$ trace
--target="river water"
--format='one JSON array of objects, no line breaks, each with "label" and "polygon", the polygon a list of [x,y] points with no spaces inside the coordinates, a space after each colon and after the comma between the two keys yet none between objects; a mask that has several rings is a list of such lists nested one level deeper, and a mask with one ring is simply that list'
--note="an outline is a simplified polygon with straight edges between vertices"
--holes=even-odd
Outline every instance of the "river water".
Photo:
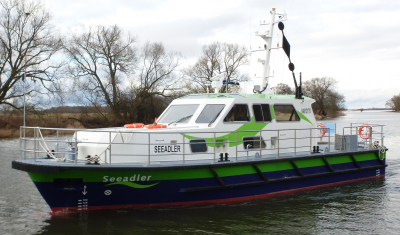
[{"label": "river water", "polygon": [[389,149],[387,156],[388,166],[385,179],[370,180],[338,186],[278,196],[272,198],[233,204],[206,206],[148,209],[132,209],[82,212],[72,213],[60,216],[51,216],[49,208],[31,181],[26,172],[11,169],[11,161],[19,158],[19,140],[0,140],[0,158],[2,162],[0,166],[0,234],[185,234],[189,233],[200,234],[274,234],[278,233],[287,234],[400,234],[400,144],[400,113],[367,111],[362,112],[347,111],[346,116],[324,121],[337,124],[337,133],[344,126],[352,122],[377,123],[385,125],[385,144]]}]

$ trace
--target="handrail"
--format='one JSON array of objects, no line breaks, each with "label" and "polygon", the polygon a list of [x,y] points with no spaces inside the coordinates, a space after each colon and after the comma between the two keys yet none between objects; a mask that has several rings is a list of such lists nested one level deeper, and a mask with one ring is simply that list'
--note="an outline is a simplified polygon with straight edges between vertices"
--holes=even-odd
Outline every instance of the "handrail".
[{"label": "handrail", "polygon": [[[282,129],[270,130],[257,130],[257,134],[251,136],[260,138],[251,140],[254,144],[258,141],[259,148],[250,148],[238,149],[238,146],[244,144],[245,140],[237,138],[239,134],[246,136],[244,133],[254,133],[255,130],[228,132],[230,131],[187,131],[183,132],[179,131],[174,132],[156,131],[146,131],[134,132],[130,130],[113,129],[109,128],[101,129],[81,129],[59,128],[21,127],[20,132],[20,151],[26,159],[26,153],[33,153],[35,162],[38,154],[49,153],[36,148],[43,142],[47,150],[49,149],[46,143],[50,143],[70,145],[71,149],[64,151],[57,150],[50,155],[59,160],[56,156],[63,154],[74,155],[74,160],[66,159],[66,161],[73,161],[76,165],[79,162],[85,162],[85,159],[78,159],[78,145],[83,144],[87,145],[94,144],[104,144],[108,146],[98,155],[102,158],[102,163],[107,164],[121,164],[112,157],[132,157],[133,162],[137,163],[140,157],[147,157],[147,162],[148,166],[154,162],[171,161],[167,159],[162,159],[163,156],[182,156],[181,161],[185,165],[187,161],[198,160],[205,160],[212,156],[213,161],[216,162],[216,154],[220,152],[218,146],[222,137],[228,133],[235,133],[234,140],[227,138],[220,143],[230,146],[235,145],[234,153],[229,153],[230,158],[237,162],[243,157],[255,157],[258,153],[260,158],[269,156],[275,152],[276,157],[280,158],[282,154],[292,153],[295,157],[300,151],[303,155],[307,147],[311,155],[313,145],[317,139],[322,139],[321,137],[317,137],[316,132],[319,128]],[[151,141],[153,135],[163,135],[165,134],[182,136],[182,142],[174,142],[173,145],[178,145],[182,147],[182,152],[176,153],[151,153],[152,146],[160,145],[160,143]],[[186,145],[194,145],[190,141],[186,141],[185,135],[189,135],[198,134],[202,136],[213,134],[212,140],[206,140],[205,144],[209,146],[207,152],[191,152],[191,148],[187,149]],[[95,132],[108,133],[108,140],[104,141],[83,141],[78,138],[78,132]],[[118,153],[112,150],[112,146],[118,146],[128,145],[132,146],[147,145],[147,153],[143,152],[138,154],[134,153]],[[147,135],[147,142],[143,143],[130,143],[124,139],[123,134],[130,134],[129,140],[134,135]],[[60,139],[59,131],[74,131],[72,138],[65,140]],[[378,126],[381,127],[381,132],[372,132],[375,134],[381,134],[382,144],[383,146],[383,125],[375,124],[371,124],[372,127]],[[42,131],[56,131],[56,135],[45,137],[42,135]],[[331,143],[329,130],[328,141],[328,151],[330,152]],[[33,130],[33,137],[29,137],[27,130]],[[118,135],[120,135],[121,142],[114,142]],[[204,155],[205,158],[191,158],[188,156],[194,156],[196,157]],[[26,146],[33,141],[33,149]],[[358,128],[353,126],[354,122],[350,127],[345,128]],[[249,153],[255,153],[255,155],[248,156]],[[309,144],[304,143],[309,138]],[[263,143],[271,143],[267,144],[263,147]],[[40,134],[43,138],[38,138]],[[218,133],[223,135],[218,137]],[[291,148],[293,152],[288,152]],[[248,153],[243,156],[242,153]],[[346,132],[344,127],[343,133]],[[276,141],[275,145],[271,144]]]}]

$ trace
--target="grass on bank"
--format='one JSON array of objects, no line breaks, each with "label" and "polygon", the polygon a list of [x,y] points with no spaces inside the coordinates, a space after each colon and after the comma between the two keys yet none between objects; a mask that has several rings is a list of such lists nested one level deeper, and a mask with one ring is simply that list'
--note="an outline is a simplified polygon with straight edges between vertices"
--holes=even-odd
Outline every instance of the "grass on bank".
[{"label": "grass on bank", "polygon": [[[31,127],[37,127],[60,128],[81,129],[86,128],[105,127],[101,125],[102,121],[100,115],[85,115],[85,117],[80,116],[75,113],[71,114],[65,113],[67,114],[53,115],[27,115],[26,120],[26,126]],[[0,138],[4,139],[7,138],[20,138],[20,126],[23,126],[23,115],[0,115]],[[55,134],[50,132],[47,134]]]}]

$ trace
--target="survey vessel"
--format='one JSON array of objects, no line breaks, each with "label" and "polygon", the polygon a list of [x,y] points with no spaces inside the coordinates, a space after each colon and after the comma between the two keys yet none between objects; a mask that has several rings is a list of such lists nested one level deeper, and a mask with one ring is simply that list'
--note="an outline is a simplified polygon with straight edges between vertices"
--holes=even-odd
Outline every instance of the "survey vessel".
[{"label": "survey vessel", "polygon": [[[383,125],[354,123],[340,130],[332,126],[317,123],[312,110],[313,99],[306,97],[302,94],[301,79],[297,82],[294,71],[294,66],[290,59],[290,45],[283,32],[286,14],[279,14],[273,9],[270,13],[269,29],[255,34],[264,40],[263,57],[257,61],[262,68],[261,79],[250,93],[242,90],[238,81],[227,81],[222,74],[212,78],[212,93],[186,95],[173,101],[153,124],[130,123],[122,127],[95,129],[76,129],[21,127],[21,158],[12,162],[13,169],[26,171],[53,212],[63,211],[137,207],[190,205],[234,202],[268,197],[273,195],[385,176],[386,148],[383,144]],[[273,30],[277,26],[282,32],[282,47],[289,59],[289,69],[292,73],[296,91],[294,95],[278,95],[268,89]]]}]

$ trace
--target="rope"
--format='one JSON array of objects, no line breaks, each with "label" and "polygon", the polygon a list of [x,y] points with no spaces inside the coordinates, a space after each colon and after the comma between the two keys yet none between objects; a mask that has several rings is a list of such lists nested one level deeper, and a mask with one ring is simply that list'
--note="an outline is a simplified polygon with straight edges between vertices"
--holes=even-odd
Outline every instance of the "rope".
[{"label": "rope", "polygon": [[[51,152],[46,143],[40,129],[39,128],[37,129],[39,133],[42,140],[42,143],[40,140],[39,143],[40,147],[45,151],[47,152],[47,156],[48,156],[53,159],[54,159],[58,162],[65,161],[65,157],[61,158],[58,158]],[[44,147],[42,144],[43,141]]]},{"label": "rope", "polygon": [[[40,129],[37,129],[39,133],[42,140],[42,142],[39,141],[39,144],[41,148],[45,151],[46,151],[48,156],[54,159],[57,159],[50,150],[46,144],[46,143]],[[43,147],[42,143],[43,141],[43,143],[45,147]]]},{"label": "rope", "polygon": [[374,141],[373,143],[373,147],[379,149],[379,152],[382,153],[382,158],[380,154],[379,157],[382,161],[384,157],[383,153],[384,154],[386,152],[386,148],[380,145],[379,142],[380,141]]},{"label": "rope", "polygon": [[[104,154],[110,146],[112,144],[107,144],[109,145],[98,155],[96,155],[92,157],[87,158],[86,163],[90,164],[93,163],[98,164],[100,162],[105,162],[99,157]],[[119,132],[118,135],[119,133],[121,135],[121,139],[123,143],[127,143],[123,141],[125,140],[124,139],[122,133]],[[133,134],[130,134],[130,136],[127,140],[127,142],[129,142]],[[117,133],[111,141],[111,143],[114,141],[117,136]],[[104,157],[106,158],[105,154]]]},{"label": "rope", "polygon": [[88,157],[86,161],[87,164],[99,164],[99,163],[101,160],[99,156],[97,155],[96,155],[92,157]]}]

